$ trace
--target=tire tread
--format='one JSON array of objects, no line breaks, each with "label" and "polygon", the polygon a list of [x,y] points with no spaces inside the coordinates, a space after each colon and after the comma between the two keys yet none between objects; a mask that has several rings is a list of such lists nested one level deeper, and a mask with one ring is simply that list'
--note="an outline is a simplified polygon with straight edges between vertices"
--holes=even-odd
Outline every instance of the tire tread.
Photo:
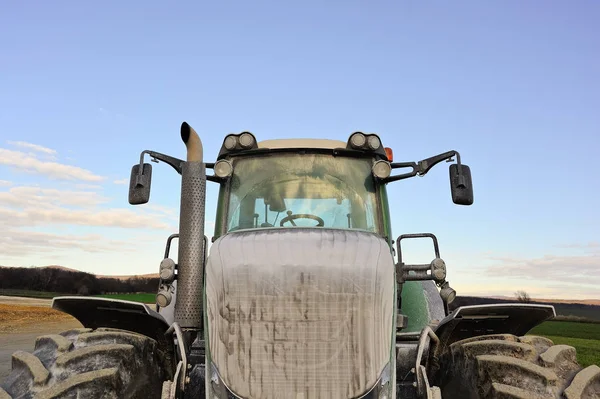
[{"label": "tire tread", "polygon": [[435,378],[435,385],[441,386],[443,397],[476,399],[480,398],[501,399],[600,399],[600,366],[591,366],[583,370],[577,361],[575,348],[567,345],[556,345],[547,338],[535,336],[526,336],[520,337],[504,334],[473,337],[453,343],[440,359],[440,372]]},{"label": "tire tread", "polygon": [[12,355],[12,371],[0,385],[0,399],[11,398],[27,399],[116,398],[147,399],[160,398],[162,383],[168,373],[168,364],[164,362],[164,352],[160,351],[156,340],[134,333],[115,329],[101,331],[85,328],[65,331],[59,334],[44,335],[37,338],[33,353],[18,351]]},{"label": "tire tread", "polygon": [[596,399],[600,398],[600,367],[596,365],[591,365],[578,372],[565,390],[565,399]]}]

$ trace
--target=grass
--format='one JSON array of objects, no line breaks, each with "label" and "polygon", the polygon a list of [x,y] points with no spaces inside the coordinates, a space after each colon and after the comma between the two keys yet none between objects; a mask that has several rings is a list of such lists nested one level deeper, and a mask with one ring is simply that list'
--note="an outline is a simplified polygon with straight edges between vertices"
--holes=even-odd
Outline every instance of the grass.
[{"label": "grass", "polygon": [[49,292],[28,290],[16,289],[0,289],[0,295],[9,296],[15,296],[35,298],[50,299],[57,296],[66,296],[71,294],[58,293],[56,292]]},{"label": "grass", "polygon": [[600,365],[600,340],[595,340],[563,337],[559,336],[545,336],[550,339],[557,345],[569,345],[576,348],[578,361],[583,368],[591,365]]},{"label": "grass", "polygon": [[532,329],[528,334],[543,336],[548,338],[558,345],[569,345],[575,347],[579,363],[584,367],[594,364],[600,364],[600,324],[594,323],[571,322],[565,321],[547,321]]},{"label": "grass", "polygon": [[[53,292],[49,292],[15,289],[0,289],[0,295],[9,296],[14,296],[47,299],[51,299],[58,296],[72,296],[75,294],[68,294]],[[94,295],[97,297],[101,297],[113,299],[118,299],[144,303],[155,303],[155,294],[149,293],[124,293],[122,294],[116,294]]]},{"label": "grass", "polygon": [[129,294],[126,293],[122,294],[114,294],[96,295],[97,297],[101,297],[105,298],[125,300],[136,302],[145,303],[155,303],[156,299],[155,298],[155,294],[147,293],[133,293]]}]

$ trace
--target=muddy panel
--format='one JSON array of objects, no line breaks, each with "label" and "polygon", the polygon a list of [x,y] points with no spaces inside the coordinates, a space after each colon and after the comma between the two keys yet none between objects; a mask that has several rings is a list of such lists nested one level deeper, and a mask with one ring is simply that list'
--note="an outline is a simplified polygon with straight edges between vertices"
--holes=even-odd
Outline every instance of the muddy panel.
[{"label": "muddy panel", "polygon": [[390,358],[392,347],[394,284],[394,263],[386,242],[374,234],[358,231],[292,228],[233,233],[220,238],[213,244],[206,271],[207,313],[211,357],[225,384],[235,393],[243,397],[282,398],[305,398],[358,397],[374,386]]}]

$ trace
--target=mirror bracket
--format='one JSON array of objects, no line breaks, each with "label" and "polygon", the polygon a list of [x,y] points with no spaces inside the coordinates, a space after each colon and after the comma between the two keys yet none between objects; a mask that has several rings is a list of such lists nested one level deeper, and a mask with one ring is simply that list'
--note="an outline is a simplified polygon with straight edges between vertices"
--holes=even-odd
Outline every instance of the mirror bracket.
[{"label": "mirror bracket", "polygon": [[[148,150],[144,150],[140,155],[140,165],[143,165],[144,161],[144,155],[147,154],[151,157],[152,162],[158,163],[158,161],[162,161],[166,163],[175,169],[180,176],[182,172],[182,164],[184,161],[164,154]],[[141,176],[141,166],[139,175]]]},{"label": "mirror bracket", "polygon": [[412,168],[413,171],[398,175],[391,176],[384,180],[384,183],[389,183],[395,181],[413,177],[416,176],[424,176],[435,165],[443,161],[451,162],[455,155],[459,174],[461,173],[461,164],[460,155],[455,149],[447,152],[416,162],[405,162],[391,163],[392,169],[403,168]]}]

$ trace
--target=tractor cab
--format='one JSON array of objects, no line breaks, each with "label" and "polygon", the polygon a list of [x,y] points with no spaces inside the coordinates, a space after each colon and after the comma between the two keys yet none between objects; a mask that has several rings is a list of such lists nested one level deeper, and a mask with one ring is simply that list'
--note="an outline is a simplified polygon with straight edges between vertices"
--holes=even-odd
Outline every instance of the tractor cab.
[{"label": "tractor cab", "polygon": [[215,173],[223,178],[218,212],[219,218],[215,233],[215,238],[226,233],[249,229],[266,228],[317,227],[321,228],[362,230],[385,236],[384,221],[384,208],[381,197],[384,186],[374,172],[374,165],[378,163],[389,164],[389,160],[380,153],[347,149],[347,144],[341,141],[325,140],[293,140],[272,140],[258,143],[254,149],[239,152],[223,150],[215,166]]}]

